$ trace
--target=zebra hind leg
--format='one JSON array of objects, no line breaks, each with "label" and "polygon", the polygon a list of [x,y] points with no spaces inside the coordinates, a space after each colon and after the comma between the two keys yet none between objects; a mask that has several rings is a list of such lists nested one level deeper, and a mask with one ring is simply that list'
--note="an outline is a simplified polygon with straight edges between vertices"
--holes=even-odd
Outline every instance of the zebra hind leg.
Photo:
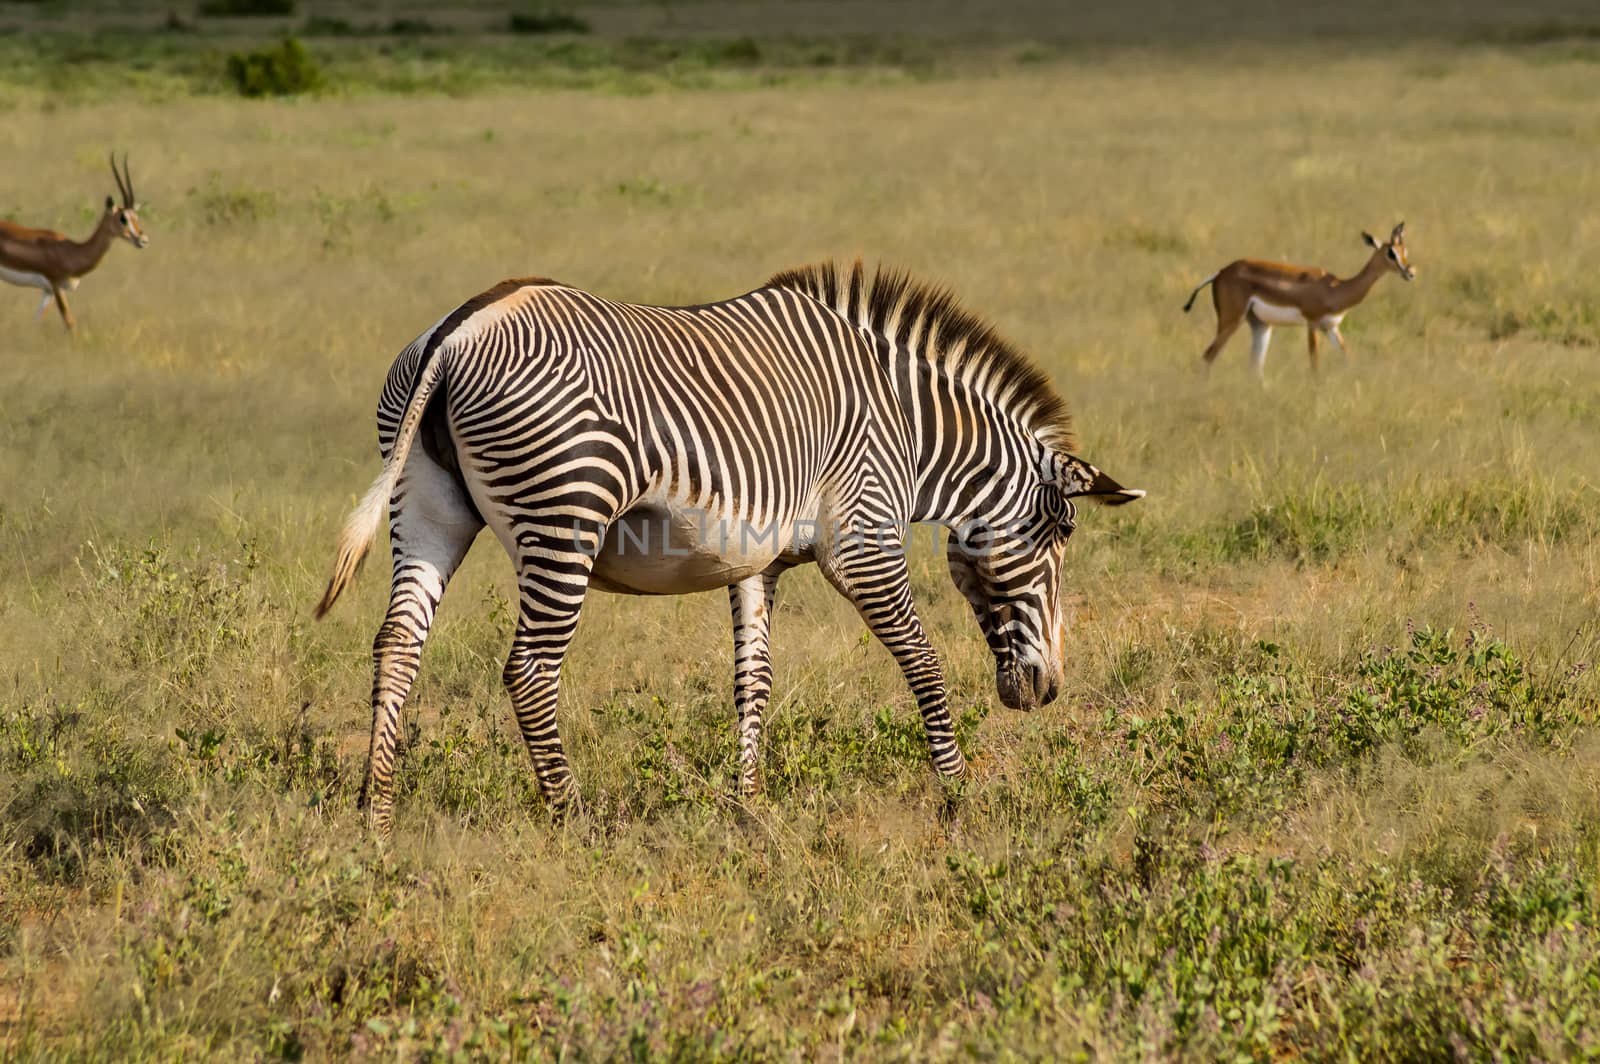
[{"label": "zebra hind leg", "polygon": [[373,831],[387,836],[392,826],[395,770],[401,712],[418,671],[422,649],[444,589],[484,524],[459,484],[448,472],[422,454],[414,452],[396,489],[391,528],[393,572],[388,610],[374,642],[374,678],[371,698],[372,728],[367,771],[360,796]]},{"label": "zebra hind leg", "polygon": [[821,562],[822,571],[831,584],[856,607],[871,632],[892,653],[919,704],[934,769],[949,782],[965,777],[967,769],[965,758],[956,742],[940,662],[922,626],[911,595],[910,582],[903,550],[869,550],[838,552]]},{"label": "zebra hind leg", "polygon": [[737,712],[740,754],[740,777],[738,791],[741,798],[751,798],[760,792],[760,753],[763,718],[769,699],[772,681],[770,654],[771,615],[777,580],[784,567],[775,566],[729,587],[732,612],[735,658],[735,704]]},{"label": "zebra hind leg", "polygon": [[562,540],[540,536],[537,550],[519,564],[520,607],[517,627],[503,676],[523,740],[531,756],[542,794],[554,814],[562,816],[578,796],[558,730],[556,715],[561,664],[573,638],[592,569],[593,556],[578,547],[579,537]]}]

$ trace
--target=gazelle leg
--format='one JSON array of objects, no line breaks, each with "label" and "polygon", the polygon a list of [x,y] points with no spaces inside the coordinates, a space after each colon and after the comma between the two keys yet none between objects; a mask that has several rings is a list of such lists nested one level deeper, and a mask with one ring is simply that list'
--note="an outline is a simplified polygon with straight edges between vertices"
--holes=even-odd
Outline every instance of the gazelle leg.
[{"label": "gazelle leg", "polygon": [[417,674],[421,652],[442,593],[484,523],[453,476],[425,455],[414,451],[396,488],[391,525],[393,573],[388,611],[374,641],[374,676],[372,692],[372,725],[367,772],[361,796],[373,831],[387,835],[392,825],[396,748],[402,709]]},{"label": "gazelle leg", "polygon": [[1307,340],[1310,365],[1313,372],[1317,371],[1319,364],[1319,346],[1318,341],[1319,327],[1310,323],[1307,327]]},{"label": "gazelle leg", "polygon": [[953,722],[948,710],[945,686],[939,659],[926,635],[912,601],[909,576],[903,550],[886,549],[880,544],[848,540],[818,562],[825,576],[836,589],[855,606],[871,632],[892,653],[919,705],[934,767],[945,780],[964,778],[967,771],[966,760],[955,740]]},{"label": "gazelle leg", "polygon": [[1209,368],[1227,342],[1237,330],[1244,319],[1243,313],[1225,317],[1219,309],[1216,334],[1205,350],[1203,356],[1206,367]]},{"label": "gazelle leg", "polygon": [[75,333],[75,322],[67,302],[64,289],[59,286],[53,286],[52,291],[53,297],[65,325],[70,333]]},{"label": "gazelle leg", "polygon": [[759,770],[763,718],[769,699],[772,681],[770,654],[771,614],[778,576],[787,566],[775,565],[729,587],[735,649],[735,705],[738,715],[740,758],[739,794],[747,799],[760,791]]},{"label": "gazelle leg", "polygon": [[1249,300],[1242,297],[1231,283],[1218,283],[1213,281],[1212,298],[1216,319],[1216,334],[1204,353],[1204,362],[1208,370],[1225,345],[1244,321],[1249,310]]},{"label": "gazelle leg", "polygon": [[49,288],[42,291],[40,302],[36,310],[35,319],[41,323],[46,309],[53,303],[53,292]]},{"label": "gazelle leg", "polygon": [[1252,333],[1251,362],[1251,367],[1255,374],[1264,381],[1264,365],[1271,337],[1271,326],[1252,315],[1250,321]]},{"label": "gazelle leg", "polygon": [[1349,351],[1338,325],[1336,325],[1329,329],[1329,334],[1339,348],[1342,355],[1348,355]]}]

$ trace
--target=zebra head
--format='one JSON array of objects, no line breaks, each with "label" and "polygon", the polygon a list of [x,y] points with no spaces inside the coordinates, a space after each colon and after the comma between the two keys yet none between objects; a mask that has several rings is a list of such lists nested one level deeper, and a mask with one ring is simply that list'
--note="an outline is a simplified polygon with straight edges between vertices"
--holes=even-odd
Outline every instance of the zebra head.
[{"label": "zebra head", "polygon": [[1009,708],[1030,711],[1055,699],[1062,686],[1065,636],[1060,597],[1060,580],[1064,548],[1076,525],[1075,498],[1087,496],[1107,505],[1121,505],[1145,496],[1142,490],[1125,488],[1097,468],[1075,456],[1050,454],[1045,468],[1015,517],[1003,523],[972,522],[952,532],[946,554],[953,582],[970,604],[997,663],[996,680],[1000,700]]}]

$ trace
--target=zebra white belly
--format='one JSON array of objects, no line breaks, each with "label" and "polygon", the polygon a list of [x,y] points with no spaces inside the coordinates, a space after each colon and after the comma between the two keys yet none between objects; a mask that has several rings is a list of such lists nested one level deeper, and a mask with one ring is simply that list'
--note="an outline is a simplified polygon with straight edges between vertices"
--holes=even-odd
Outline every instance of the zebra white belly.
[{"label": "zebra white belly", "polygon": [[682,594],[724,587],[764,570],[781,556],[805,553],[815,536],[812,522],[792,520],[763,521],[721,516],[671,502],[647,499],[613,521],[596,559],[590,583],[599,590],[629,594]]},{"label": "zebra white belly", "polygon": [[1298,308],[1266,302],[1259,297],[1251,297],[1248,308],[1262,322],[1272,325],[1305,325],[1308,321]]},{"label": "zebra white belly", "polygon": [[0,279],[15,285],[39,288],[47,292],[52,290],[50,282],[42,274],[12,269],[0,265]]}]

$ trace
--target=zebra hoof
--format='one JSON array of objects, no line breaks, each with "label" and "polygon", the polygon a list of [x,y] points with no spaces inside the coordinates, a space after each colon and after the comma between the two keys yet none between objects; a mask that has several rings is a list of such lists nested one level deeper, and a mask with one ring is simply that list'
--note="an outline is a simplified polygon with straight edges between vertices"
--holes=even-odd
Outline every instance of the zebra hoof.
[{"label": "zebra hoof", "polygon": [[969,774],[968,762],[960,749],[952,744],[949,750],[936,757],[934,761],[934,768],[941,782],[950,785],[956,784],[966,779]]},{"label": "zebra hoof", "polygon": [[963,815],[967,807],[964,788],[957,785],[946,788],[938,807],[937,816],[940,824],[948,834],[959,834],[963,823]]},{"label": "zebra hoof", "polygon": [[734,796],[737,802],[750,802],[759,798],[763,793],[764,789],[760,778],[754,776],[741,779]]},{"label": "zebra hoof", "polygon": [[584,805],[575,787],[569,782],[558,793],[545,796],[552,822],[558,824],[566,823],[583,816],[585,810]]},{"label": "zebra hoof", "polygon": [[372,809],[368,808],[366,818],[367,828],[370,835],[381,842],[386,841],[392,836],[393,822],[392,808],[384,808]]}]

